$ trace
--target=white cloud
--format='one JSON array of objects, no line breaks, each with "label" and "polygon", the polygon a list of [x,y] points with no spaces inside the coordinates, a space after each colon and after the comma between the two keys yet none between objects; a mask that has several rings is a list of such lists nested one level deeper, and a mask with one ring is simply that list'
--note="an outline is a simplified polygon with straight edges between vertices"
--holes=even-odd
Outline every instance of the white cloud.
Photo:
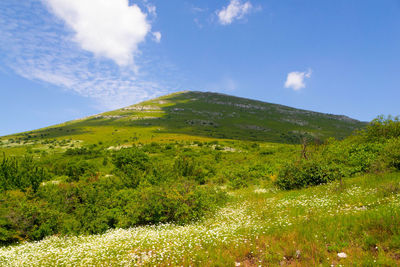
[{"label": "white cloud", "polygon": [[147,3],[147,1],[145,1],[146,3],[146,7],[148,11],[148,13],[154,17],[156,17],[157,16],[156,7],[155,5]]},{"label": "white cloud", "polygon": [[[43,0],[54,14],[65,22],[74,32],[74,39],[83,49],[91,52],[98,56],[102,56],[113,60],[118,64],[123,66],[128,65],[133,63],[133,55],[138,52],[138,45],[145,40],[146,35],[150,32],[151,26],[147,19],[147,14],[143,12],[136,4],[130,5],[128,0]],[[150,5],[149,12],[155,14],[155,7]]]},{"label": "white cloud", "polygon": [[217,12],[218,17],[219,21],[222,25],[226,25],[230,24],[235,20],[244,18],[244,16],[250,12],[252,8],[252,4],[248,1],[244,3],[242,3],[238,0],[230,0],[230,1],[229,5],[225,7],[221,10]]},{"label": "white cloud", "polygon": [[291,88],[296,91],[306,87],[305,82],[305,78],[310,78],[312,73],[312,70],[310,69],[306,72],[292,72],[288,73],[287,78],[285,84],[285,88]]},{"label": "white cloud", "polygon": [[[0,1],[0,58],[0,66],[7,71],[11,70],[23,77],[48,84],[54,85],[82,96],[92,98],[99,103],[99,110],[118,108],[128,105],[181,88],[180,81],[182,81],[181,72],[168,62],[160,59],[154,51],[148,52],[149,47],[143,46],[141,55],[135,58],[135,63],[140,67],[138,72],[133,67],[121,67],[106,60],[100,60],[91,53],[84,50],[71,41],[70,36],[63,23],[51,16],[42,3],[36,0],[27,0],[23,1]],[[173,81],[168,77],[174,77]]]},{"label": "white cloud", "polygon": [[158,43],[160,43],[161,39],[162,36],[160,32],[154,32],[152,33],[154,41]]}]

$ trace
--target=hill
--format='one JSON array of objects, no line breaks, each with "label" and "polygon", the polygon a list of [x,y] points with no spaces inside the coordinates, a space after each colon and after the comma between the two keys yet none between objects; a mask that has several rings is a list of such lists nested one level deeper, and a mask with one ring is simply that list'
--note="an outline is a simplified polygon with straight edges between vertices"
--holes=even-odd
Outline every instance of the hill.
[{"label": "hill", "polygon": [[344,116],[320,113],[274,104],[216,93],[184,91],[164,96],[127,107],[54,126],[11,136],[3,138],[3,144],[12,143],[27,143],[38,140],[58,138],[84,141],[90,143],[104,142],[110,145],[122,145],[131,141],[152,142],[173,140],[177,138],[184,139],[212,138],[275,142],[282,143],[299,143],[302,137],[324,140],[328,137],[343,138],[347,136],[356,129],[363,127],[366,123]]},{"label": "hill", "polygon": [[[400,266],[400,117],[377,117],[362,130],[342,140],[330,139],[323,143],[315,142],[306,147],[295,144],[283,144],[278,142],[296,142],[302,137],[325,138],[329,136],[344,136],[363,123],[344,117],[307,111],[214,93],[182,92],[147,101],[136,105],[47,128],[5,137],[0,141],[0,266],[7,266],[216,266]],[[242,125],[252,125],[250,130]]]}]

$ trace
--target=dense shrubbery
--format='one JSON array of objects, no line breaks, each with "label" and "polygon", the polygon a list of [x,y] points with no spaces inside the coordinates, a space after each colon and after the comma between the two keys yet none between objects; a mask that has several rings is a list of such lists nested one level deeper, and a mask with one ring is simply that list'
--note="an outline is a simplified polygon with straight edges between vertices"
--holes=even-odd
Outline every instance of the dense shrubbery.
[{"label": "dense shrubbery", "polygon": [[240,168],[236,170],[226,170],[225,175],[228,180],[228,185],[233,189],[245,188],[252,184],[255,184],[262,180],[269,180],[273,172],[271,168],[267,163],[263,165],[252,165]]},{"label": "dense shrubbery", "polygon": [[126,213],[131,225],[141,224],[173,222],[181,224],[196,220],[202,218],[205,213],[214,210],[218,204],[223,203],[226,195],[208,187],[200,187],[191,183],[179,182],[174,184],[168,183],[155,186],[144,186],[133,192],[126,206]]},{"label": "dense shrubbery", "polygon": [[203,169],[200,165],[193,157],[183,156],[184,157],[179,157],[175,160],[173,169],[175,174],[179,177],[185,177],[195,181],[200,184],[204,184],[206,180],[207,172],[207,171]]},{"label": "dense shrubbery", "polygon": [[250,142],[215,141],[209,142],[199,142],[183,141],[166,144],[158,143],[143,144],[118,150],[107,149],[99,144],[71,149],[64,152],[32,153],[33,157],[4,157],[0,164],[0,243],[7,244],[24,240],[38,240],[53,234],[90,234],[101,233],[110,228],[171,222],[181,224],[200,219],[206,214],[214,210],[224,202],[225,194],[215,189],[222,185],[229,189],[238,189],[256,184],[259,186],[273,179],[278,187],[286,190],[305,187],[324,183],[361,173],[391,169],[400,169],[400,151],[399,120],[388,117],[375,120],[364,130],[342,141],[331,139],[320,145],[310,145],[300,153],[297,146],[276,145],[272,146]]},{"label": "dense shrubbery", "polygon": [[136,188],[139,184],[139,183],[152,174],[152,166],[150,162],[150,158],[142,151],[136,148],[132,148],[128,149],[123,149],[117,152],[113,156],[113,162],[115,166],[114,172],[117,176],[121,177],[124,185],[130,188]]},{"label": "dense shrubbery", "polygon": [[154,186],[144,184],[135,189],[126,188],[117,178],[112,180],[104,179],[90,183],[82,181],[74,184],[66,183],[55,185],[51,184],[41,187],[36,195],[27,194],[20,191],[8,191],[4,196],[4,204],[0,210],[1,217],[0,224],[0,243],[6,244],[21,240],[38,240],[46,236],[59,233],[64,234],[92,234],[101,233],[110,228],[119,227],[129,227],[137,225],[171,222],[180,224],[200,219],[205,213],[213,211],[218,205],[223,203],[226,195],[209,187],[200,187],[194,184],[182,182],[174,183],[165,183]]},{"label": "dense shrubbery", "polygon": [[326,183],[337,179],[342,177],[343,175],[339,166],[331,164],[327,164],[319,161],[313,160],[302,160],[297,162],[288,164],[282,168],[278,176],[276,183],[280,188],[288,190],[291,189],[296,189],[305,187],[315,185]]},{"label": "dense shrubbery", "polygon": [[[48,175],[45,169],[37,167],[37,162],[30,158],[5,158],[1,166],[1,187],[3,191],[0,195],[0,243],[7,244],[23,240],[39,240],[46,236],[54,234],[92,234],[101,233],[111,228],[171,222],[181,224],[200,219],[207,213],[211,212],[225,201],[226,195],[210,186],[204,185],[206,175],[210,172],[191,156],[179,156],[175,159],[160,162],[151,158],[144,152],[147,148],[138,148],[134,147],[109,153],[113,163],[110,170],[113,174],[102,176],[98,173],[105,159],[100,159],[88,161],[79,154],[69,152],[68,160],[53,164],[53,173]],[[41,164],[50,165],[47,159],[42,159]],[[40,182],[49,180],[40,186]]]},{"label": "dense shrubbery", "polygon": [[0,192],[5,190],[18,189],[24,190],[30,186],[35,192],[39,187],[40,183],[45,180],[49,179],[49,175],[46,169],[38,166],[32,157],[26,156],[20,159],[11,157],[7,158],[5,155],[0,163]]},{"label": "dense shrubbery", "polygon": [[380,159],[382,162],[386,164],[386,166],[400,170],[400,138],[393,138],[387,141]]},{"label": "dense shrubbery", "polygon": [[349,177],[356,174],[374,171],[379,171],[392,168],[400,170],[400,119],[389,117],[379,117],[371,122],[365,129],[342,141],[338,141],[333,139],[329,140],[323,146],[314,146],[314,151],[309,158],[291,162],[282,167],[276,182],[279,187],[283,189],[292,189],[325,183],[343,177]]},{"label": "dense shrubbery", "polygon": [[83,177],[87,177],[94,176],[96,172],[96,167],[92,164],[84,160],[83,160],[77,159],[79,160],[72,160],[66,164],[64,175],[68,176],[68,182],[74,181],[78,181]]},{"label": "dense shrubbery", "polygon": [[146,153],[136,148],[130,148],[128,149],[123,149],[119,151],[114,154],[113,162],[116,167],[120,169],[121,169],[127,166],[131,166],[137,169],[144,171],[148,168],[149,160],[150,160]]},{"label": "dense shrubbery", "polygon": [[96,144],[95,144],[88,147],[70,148],[66,150],[65,155],[70,156],[82,156],[87,159],[92,158],[98,157],[102,155],[103,153],[102,148],[97,146]]},{"label": "dense shrubbery", "polygon": [[396,138],[400,137],[400,117],[394,117],[390,116],[386,117],[382,115],[371,121],[365,130],[361,131],[361,135],[366,138],[367,141],[379,141],[381,142],[391,138]]}]

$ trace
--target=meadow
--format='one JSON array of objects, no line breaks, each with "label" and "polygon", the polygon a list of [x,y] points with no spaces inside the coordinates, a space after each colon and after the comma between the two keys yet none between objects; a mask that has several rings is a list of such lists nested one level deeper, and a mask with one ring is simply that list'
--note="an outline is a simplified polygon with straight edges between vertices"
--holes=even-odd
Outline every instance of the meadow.
[{"label": "meadow", "polygon": [[[65,236],[52,236],[38,242],[30,242],[15,246],[0,248],[0,263],[4,266],[125,266],[129,265],[190,266],[257,266],[296,265],[307,266],[324,265],[394,266],[399,264],[400,185],[398,172],[390,174],[367,175],[332,183],[311,188],[293,191],[280,191],[273,187],[253,187],[231,191],[229,204],[221,208],[212,216],[200,222],[196,222],[185,225],[163,224],[111,230],[99,235]],[[341,259],[336,255],[341,252],[347,253],[347,258]]]},{"label": "meadow", "polygon": [[[231,99],[218,95],[210,99],[219,105],[243,108],[240,119],[229,122],[237,126],[230,129],[219,121],[194,116],[196,106],[205,102],[187,101],[200,94],[173,95],[175,105],[163,98],[155,100],[161,107],[155,109],[153,102],[47,128],[0,138],[0,265],[5,266],[178,266],[329,266],[333,265],[394,266],[400,263],[400,120],[392,117],[379,117],[368,124],[331,116],[297,111],[304,118],[294,123],[299,127],[295,132],[287,130],[288,124],[277,125],[273,130],[265,131],[256,111],[271,112],[271,108],[285,108]],[[217,111],[208,109],[206,117],[228,115],[235,111],[226,109]],[[160,119],[135,118],[150,113]],[[190,110],[191,115],[178,116],[172,113]],[[323,121],[319,129],[311,125]],[[330,131],[338,131],[335,138],[331,136]],[[123,117],[120,112],[134,114]],[[332,119],[338,124],[332,126]]]}]

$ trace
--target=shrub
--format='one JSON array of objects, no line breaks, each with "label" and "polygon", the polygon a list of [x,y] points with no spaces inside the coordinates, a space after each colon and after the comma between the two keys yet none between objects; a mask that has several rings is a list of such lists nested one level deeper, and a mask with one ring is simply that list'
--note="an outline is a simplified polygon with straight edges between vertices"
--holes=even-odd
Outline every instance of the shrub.
[{"label": "shrub", "polygon": [[130,148],[126,149],[123,149],[117,152],[113,156],[113,162],[116,167],[114,171],[115,174],[121,177],[121,179],[125,185],[130,188],[136,188],[139,184],[152,170],[152,164],[150,163],[150,159],[147,154],[137,148]]},{"label": "shrub", "polygon": [[103,151],[95,144],[92,145],[88,147],[73,148],[69,148],[65,151],[65,155],[72,156],[82,156],[87,159],[89,159],[99,157],[102,155]]},{"label": "shrub", "polygon": [[194,180],[198,183],[200,184],[204,184],[205,183],[205,179],[206,173],[200,165],[194,158],[185,156],[180,156],[175,160],[174,165],[174,170],[175,174],[181,177],[186,177]]},{"label": "shrub", "polygon": [[116,167],[121,169],[123,166],[130,165],[134,167],[143,171],[145,171],[149,166],[149,162],[150,160],[147,154],[135,147],[133,148],[128,148],[120,149],[122,150],[116,152],[113,157],[113,162]]},{"label": "shrub", "polygon": [[378,143],[362,143],[360,144],[354,144],[348,145],[346,153],[342,154],[342,163],[348,165],[348,177],[358,173],[364,173],[369,171],[372,164],[376,159],[382,149],[382,145]]},{"label": "shrub", "polygon": [[225,175],[228,179],[230,188],[235,189],[243,188],[247,187],[251,184],[256,184],[265,179],[270,180],[270,175],[273,175],[272,169],[269,165],[265,164],[264,165],[256,164],[257,165],[252,165],[245,168],[241,168],[233,171],[225,171]]},{"label": "shrub", "polygon": [[342,176],[350,177],[362,173],[369,172],[373,170],[376,170],[377,166],[376,162],[384,146],[384,143],[374,142],[366,142],[357,138],[352,137],[342,141],[339,141],[331,139],[323,146],[317,147],[319,149],[311,155],[311,159],[317,160],[324,164],[333,165],[340,169]]},{"label": "shrub", "polygon": [[48,180],[50,176],[47,169],[38,166],[38,164],[34,161],[33,157],[27,156],[20,159],[12,157],[13,158],[8,158],[4,156],[3,160],[0,163],[0,191],[4,190],[19,189],[24,190],[30,187],[35,191],[39,188],[41,181]]},{"label": "shrub", "polygon": [[234,189],[238,189],[248,187],[250,182],[249,179],[249,177],[246,171],[240,171],[234,173],[229,176],[229,184],[230,188]]},{"label": "shrub", "polygon": [[58,212],[47,207],[45,202],[32,197],[29,193],[25,193],[18,190],[9,191],[3,196],[7,199],[0,209],[0,244],[9,244],[17,241],[28,240],[39,240],[49,235],[57,233],[57,223],[60,218]]},{"label": "shrub", "polygon": [[342,174],[340,168],[331,164],[327,164],[314,160],[303,160],[299,162],[295,162],[287,164],[283,167],[279,173],[277,178],[276,183],[278,187],[285,190],[296,189],[325,183],[341,178]]},{"label": "shrub", "polygon": [[147,176],[145,172],[134,165],[124,165],[118,170],[117,170],[113,172],[120,177],[123,182],[124,185],[129,188],[136,188],[143,179]]},{"label": "shrub", "polygon": [[371,121],[364,131],[360,132],[365,138],[366,136],[367,141],[381,141],[387,139],[400,137],[400,117],[394,117],[390,116],[390,115],[386,117],[382,115]]},{"label": "shrub", "polygon": [[167,183],[157,186],[146,186],[140,187],[133,193],[131,201],[127,205],[126,209],[129,219],[132,223],[141,225],[173,222],[178,224],[182,224],[197,220],[201,218],[208,212],[215,210],[219,204],[223,203],[226,197],[224,193],[220,192],[208,187],[200,187],[190,183],[175,183],[173,184]]},{"label": "shrub", "polygon": [[96,167],[88,162],[84,160],[71,160],[67,165],[65,169],[65,173],[63,173],[69,177],[68,182],[74,181],[78,181],[82,176],[93,176],[96,172]]},{"label": "shrub", "polygon": [[381,156],[378,160],[381,161],[385,162],[385,163],[389,168],[393,168],[399,170],[400,170],[400,138],[396,138],[388,141],[385,147]]}]

